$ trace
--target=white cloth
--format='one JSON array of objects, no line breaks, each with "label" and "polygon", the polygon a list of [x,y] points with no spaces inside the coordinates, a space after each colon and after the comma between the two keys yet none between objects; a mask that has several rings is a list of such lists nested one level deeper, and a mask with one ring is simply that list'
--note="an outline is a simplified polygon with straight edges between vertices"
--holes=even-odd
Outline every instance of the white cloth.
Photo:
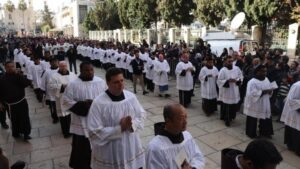
[{"label": "white cloth", "polygon": [[54,97],[56,102],[56,106],[57,114],[59,117],[64,116],[70,115],[71,111],[67,110],[66,111],[62,111],[63,103],[63,93],[60,92],[63,85],[66,86],[72,81],[76,79],[77,77],[74,73],[70,72],[69,73],[68,75],[61,75],[60,73],[56,72],[51,77],[49,81],[49,88],[52,92],[53,90]]},{"label": "white cloth", "polygon": [[[78,78],[73,81],[67,86],[63,95],[63,100],[62,111],[67,111],[78,102],[80,101],[84,101],[89,99],[93,100],[95,98],[107,89],[107,87],[105,81],[98,77],[94,76],[94,77],[92,81],[83,81],[79,78]],[[71,120],[70,133],[73,133],[78,135],[82,135],[88,137],[88,133],[86,124],[87,122],[87,117],[85,117],[79,116],[73,113],[71,115]]]},{"label": "white cloth", "polygon": [[[205,99],[216,99],[218,96],[217,91],[217,87],[218,69],[215,67],[214,67],[211,69],[209,69],[205,66],[200,70],[199,77],[198,77],[201,83],[201,97]],[[208,75],[212,75],[210,76],[212,77],[207,77],[208,76]],[[205,80],[206,78],[206,76],[207,78],[207,81]]]},{"label": "white cloth", "polygon": [[[144,152],[141,141],[139,137],[138,130],[142,130],[144,125],[144,120],[146,117],[146,113],[134,94],[128,91],[124,90],[125,99],[121,101],[117,102],[112,101],[108,95],[104,92],[93,101],[88,117],[88,128],[90,135],[89,141],[90,140],[92,151],[92,169],[137,169],[144,166],[145,162],[144,157]],[[132,127],[134,132],[125,131],[121,133],[120,119],[127,116],[132,116]]]},{"label": "white cloth", "polygon": [[58,67],[57,69],[50,69],[46,70],[46,71],[42,77],[41,88],[42,90],[46,92],[46,100],[55,101],[55,98],[54,91],[50,89],[49,83],[50,79],[54,73],[56,73],[58,71]]},{"label": "white cloth", "polygon": [[300,113],[296,110],[300,109],[300,82],[296,82],[298,83],[293,84],[290,91],[289,92],[281,117],[280,121],[281,120],[286,125],[299,131],[300,131]]},{"label": "white cloth", "polygon": [[188,68],[192,68],[195,72],[195,69],[191,62],[185,63],[181,61],[177,65],[175,71],[177,78],[176,82],[177,86],[177,89],[180,90],[188,91],[193,89],[193,77],[191,71],[186,71],[185,77],[180,75],[183,70],[187,70]]},{"label": "white cloth", "polygon": [[42,74],[43,74],[45,70],[43,65],[41,63],[37,65],[36,64],[32,64],[29,68],[29,70],[27,78],[30,80],[32,80],[33,88],[36,89],[41,88],[42,78]]},{"label": "white cloth", "polygon": [[180,151],[185,151],[187,156],[187,161],[191,166],[197,168],[195,169],[200,169],[204,168],[205,162],[204,157],[196,143],[189,132],[185,131],[183,132],[184,140],[182,143],[177,144],[173,144],[167,137],[159,135],[155,136],[150,142],[148,146],[146,158],[146,168],[149,169],[180,169],[182,168],[178,168],[175,160]]},{"label": "white cloth", "polygon": [[243,80],[243,76],[241,71],[238,67],[234,66],[233,67],[230,71],[227,67],[224,67],[220,70],[217,82],[219,89],[219,100],[227,104],[236,104],[238,103],[240,99],[239,86],[236,85],[236,83],[229,83],[229,88],[226,88],[222,86],[230,79],[234,79],[238,81],[241,80],[241,81]]},{"label": "white cloth", "polygon": [[153,60],[150,58],[147,62],[146,64],[145,62],[147,70],[145,74],[146,78],[151,80],[153,81],[154,79],[154,75],[155,77],[154,73],[155,75],[154,66],[156,61],[155,59]]},{"label": "white cloth", "polygon": [[158,60],[156,60],[154,64],[154,78],[153,80],[154,84],[155,84],[159,86],[163,86],[168,85],[168,74],[170,70],[170,67],[167,61],[166,60],[162,60],[164,61],[162,62]]},{"label": "white cloth", "polygon": [[259,80],[255,78],[253,78],[248,82],[247,87],[246,94],[244,104],[244,110],[243,112],[245,115],[260,119],[263,119],[270,118],[271,114],[270,99],[271,95],[267,94],[262,95],[263,90],[269,90],[271,86],[270,87],[270,82],[267,77],[262,81]]}]

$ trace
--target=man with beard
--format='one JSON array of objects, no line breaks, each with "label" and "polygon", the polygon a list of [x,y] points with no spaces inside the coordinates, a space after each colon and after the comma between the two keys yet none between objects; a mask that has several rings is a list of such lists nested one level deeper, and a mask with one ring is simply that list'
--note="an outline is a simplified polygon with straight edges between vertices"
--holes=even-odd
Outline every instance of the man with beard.
[{"label": "man with beard", "polygon": [[[8,111],[12,126],[11,125],[12,131],[12,135],[16,138],[23,134],[25,140],[31,139],[30,135],[31,129],[30,121],[29,116],[29,110],[27,101],[25,97],[25,88],[30,85],[30,81],[28,80],[21,74],[16,71],[15,63],[10,61],[5,64],[5,68],[6,72],[2,78],[0,79],[0,109],[5,108],[2,106],[5,106]],[[1,104],[4,103],[4,105]]]},{"label": "man with beard", "polygon": [[218,98],[217,90],[217,86],[216,82],[218,77],[218,69],[214,66],[213,62],[215,61],[210,57],[207,57],[206,60],[206,64],[201,70],[199,75],[199,79],[201,83],[201,90],[202,104],[202,108],[206,115],[208,116],[212,114],[213,112],[217,110],[217,96]]},{"label": "man with beard", "polygon": [[267,71],[266,66],[260,64],[254,71],[254,77],[248,82],[245,100],[244,105],[244,114],[247,115],[246,126],[246,135],[253,139],[258,135],[256,134],[257,128],[257,119],[259,119],[259,132],[260,136],[270,138],[273,133],[273,128],[272,124],[271,115],[270,98],[274,89],[271,84],[269,80],[266,76]]},{"label": "man with beard", "polygon": [[238,105],[237,105],[240,99],[239,87],[242,83],[243,77],[241,70],[237,67],[233,65],[233,57],[229,56],[225,58],[225,66],[220,70],[217,82],[219,89],[219,100],[222,102],[221,107],[220,119],[225,121],[225,126],[230,126],[230,122],[234,119],[235,119]]},{"label": "man with beard", "polygon": [[49,88],[53,91],[53,95],[54,95],[57,114],[56,116],[58,115],[61,126],[62,132],[65,138],[67,138],[71,136],[69,131],[70,127],[71,117],[71,112],[69,111],[62,111],[63,100],[62,99],[63,94],[66,87],[70,82],[76,79],[76,75],[73,73],[68,71],[66,62],[65,61],[61,61],[60,63],[59,61],[59,68],[51,77],[49,81]]},{"label": "man with beard", "polygon": [[90,107],[92,103],[93,99],[106,90],[106,86],[105,81],[98,77],[94,75],[94,68],[90,62],[82,62],[80,65],[80,74],[78,78],[68,84],[63,95],[63,99],[62,112],[71,111],[71,122],[70,131],[73,135],[71,156],[69,164],[71,168],[78,169],[90,169],[91,155],[91,150],[90,143],[88,139],[89,135],[87,129],[87,117]]},{"label": "man with beard", "polygon": [[52,58],[50,61],[50,69],[48,69],[43,73],[41,85],[41,89],[45,92],[46,96],[46,104],[49,104],[49,107],[51,115],[53,122],[53,123],[57,123],[58,121],[57,113],[56,108],[55,99],[53,91],[50,89],[49,85],[49,81],[53,74],[57,72],[58,70],[58,61],[56,58]]}]

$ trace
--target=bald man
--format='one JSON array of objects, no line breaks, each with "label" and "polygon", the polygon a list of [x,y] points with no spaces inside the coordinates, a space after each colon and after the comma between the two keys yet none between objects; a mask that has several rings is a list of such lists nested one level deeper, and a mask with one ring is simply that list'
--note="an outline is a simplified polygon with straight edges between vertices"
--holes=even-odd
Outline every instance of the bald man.
[{"label": "bald man", "polygon": [[150,142],[148,146],[146,158],[146,169],[164,169],[168,168],[175,169],[200,169],[204,168],[204,159],[203,155],[198,147],[191,134],[186,130],[187,120],[186,121],[187,115],[186,109],[182,105],[178,104],[172,104],[164,107],[163,113],[165,121],[165,125],[163,130],[158,133]]},{"label": "bald man", "polygon": [[62,132],[64,136],[64,138],[67,138],[71,136],[70,131],[69,133],[71,118],[71,112],[69,111],[62,111],[62,103],[63,105],[62,97],[64,90],[68,84],[70,82],[77,78],[75,74],[69,71],[68,68],[67,64],[65,61],[61,61],[60,60],[58,68],[59,67],[57,72],[52,75],[49,81],[49,87],[53,93],[53,96],[55,96],[56,106],[56,110],[60,121]]}]

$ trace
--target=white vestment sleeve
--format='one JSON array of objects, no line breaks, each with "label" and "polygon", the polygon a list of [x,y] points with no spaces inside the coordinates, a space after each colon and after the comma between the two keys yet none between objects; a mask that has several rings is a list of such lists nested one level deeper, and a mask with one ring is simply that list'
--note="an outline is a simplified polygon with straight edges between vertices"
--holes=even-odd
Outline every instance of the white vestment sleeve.
[{"label": "white vestment sleeve", "polygon": [[56,95],[55,96],[59,97],[60,93],[60,92],[62,85],[57,78],[59,77],[55,76],[55,74],[50,78],[49,83],[49,87],[52,91],[53,90],[54,93],[52,93]]},{"label": "white vestment sleeve", "polygon": [[199,149],[199,148],[194,140],[192,140],[192,146],[191,144],[193,152],[191,153],[193,154],[192,157],[190,164],[191,166],[196,168],[197,169],[203,169],[205,165],[205,162],[204,157],[200,150]]},{"label": "white vestment sleeve", "polygon": [[182,65],[179,63],[176,67],[175,72],[176,74],[180,74],[182,71],[183,70],[184,70]]},{"label": "white vestment sleeve", "polygon": [[73,99],[74,98],[73,94],[74,90],[73,92],[73,87],[72,83],[66,87],[63,95],[63,101],[62,108],[63,110],[61,111],[67,111],[74,106],[74,105],[78,102]]},{"label": "white vestment sleeve", "polygon": [[223,71],[221,70],[218,77],[217,82],[218,87],[221,88],[222,88],[224,84],[225,84],[228,79],[226,79],[225,71]]},{"label": "white vestment sleeve", "polygon": [[288,103],[291,111],[296,111],[294,110],[300,109],[300,95],[299,97],[300,92],[298,91],[298,87],[292,87],[289,93],[288,98]]},{"label": "white vestment sleeve", "polygon": [[149,146],[147,151],[146,158],[146,168],[149,169],[166,169],[168,168],[167,163],[164,159],[165,159],[165,156],[163,155],[159,152],[161,150],[154,150],[150,147]]},{"label": "white vestment sleeve", "polygon": [[252,101],[250,102],[254,103],[258,101],[262,95],[262,93],[263,91],[258,88],[257,84],[252,81],[249,81],[247,89],[247,97],[251,98]]},{"label": "white vestment sleeve", "polygon": [[202,84],[203,82],[204,84],[205,78],[207,75],[205,71],[204,66],[200,71],[198,78]]},{"label": "white vestment sleeve", "polygon": [[97,101],[94,101],[91,106],[88,114],[87,121],[87,125],[89,132],[91,142],[95,143],[94,144],[102,146],[106,144],[112,140],[116,139],[120,139],[122,137],[121,126],[119,125],[112,127],[104,127],[102,123],[102,120],[99,115],[98,115],[101,110],[101,103],[99,108]]},{"label": "white vestment sleeve", "polygon": [[136,97],[135,100],[134,98],[135,102],[133,105],[134,105],[136,110],[135,111],[135,116],[132,120],[132,128],[134,132],[138,130],[142,130],[144,127],[144,121],[146,117],[146,113],[145,111],[138,101]]}]

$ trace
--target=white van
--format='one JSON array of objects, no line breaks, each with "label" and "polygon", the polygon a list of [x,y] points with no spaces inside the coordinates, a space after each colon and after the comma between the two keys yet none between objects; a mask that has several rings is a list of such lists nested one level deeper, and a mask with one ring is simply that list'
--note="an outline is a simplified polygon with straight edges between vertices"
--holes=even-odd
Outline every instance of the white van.
[{"label": "white van", "polygon": [[254,53],[256,48],[257,49],[259,47],[257,41],[242,39],[219,39],[217,40],[206,40],[207,44],[210,44],[211,48],[211,52],[215,54],[216,56],[220,56],[222,53],[224,48],[230,49],[228,48],[232,47],[234,51],[238,51],[240,53],[244,51],[247,53],[255,54]]}]

